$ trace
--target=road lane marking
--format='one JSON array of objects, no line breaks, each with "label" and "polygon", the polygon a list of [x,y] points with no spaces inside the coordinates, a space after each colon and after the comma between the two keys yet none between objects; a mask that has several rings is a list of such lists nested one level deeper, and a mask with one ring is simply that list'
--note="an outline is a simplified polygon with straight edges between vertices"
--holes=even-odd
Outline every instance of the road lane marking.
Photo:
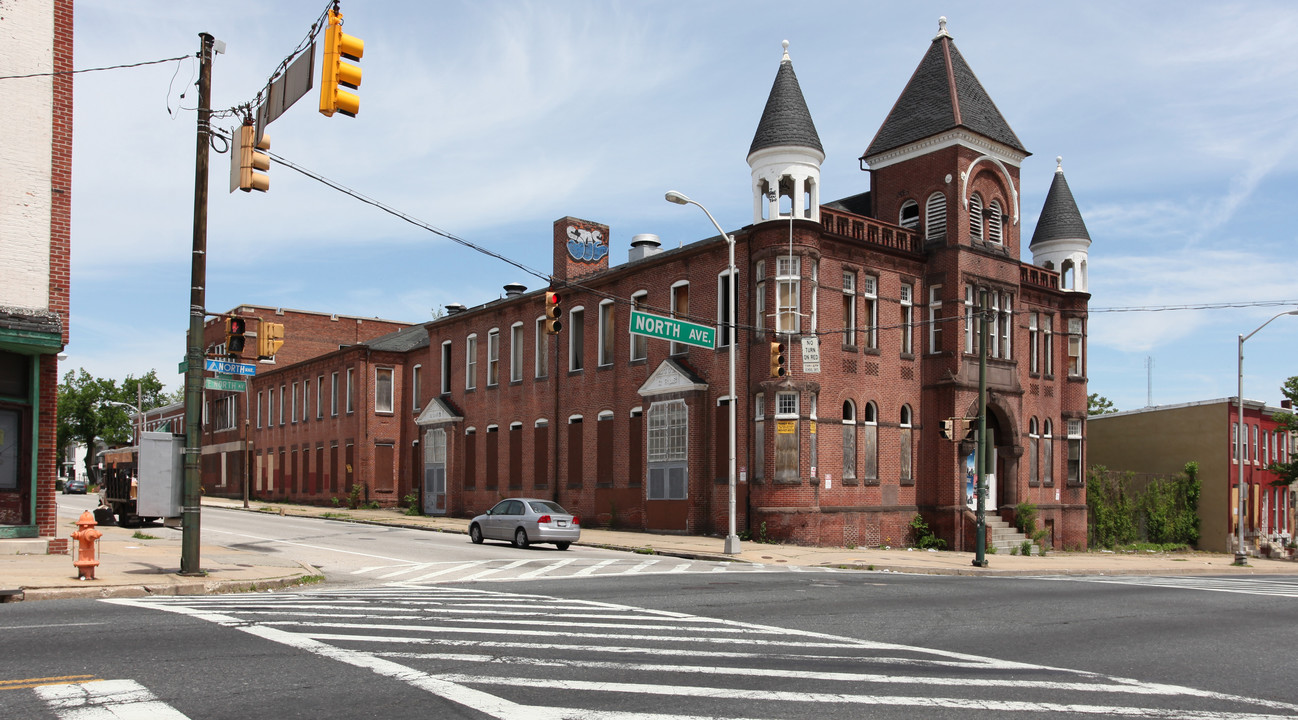
[{"label": "road lane marking", "polygon": [[551,572],[574,562],[576,562],[576,558],[570,558],[555,562],[532,571],[518,575],[518,579],[528,579],[536,577],[545,573]]},{"label": "road lane marking", "polygon": [[131,719],[168,720],[189,720],[187,716],[161,701],[144,686],[133,680],[104,680],[96,682],[48,685],[35,688],[36,694],[43,699],[59,718],[66,720],[122,720]]},{"label": "road lane marking", "polygon": [[28,689],[44,685],[65,684],[72,682],[94,682],[97,678],[93,675],[70,675],[39,678],[30,678],[10,680],[0,680],[0,690]]}]

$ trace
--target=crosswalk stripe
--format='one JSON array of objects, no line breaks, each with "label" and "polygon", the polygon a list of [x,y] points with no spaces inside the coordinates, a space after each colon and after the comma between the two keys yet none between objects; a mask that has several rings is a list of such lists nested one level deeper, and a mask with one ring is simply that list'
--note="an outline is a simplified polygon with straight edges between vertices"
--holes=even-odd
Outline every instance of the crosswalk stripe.
[{"label": "crosswalk stripe", "polygon": [[41,686],[34,689],[37,695],[44,700],[59,718],[69,720],[121,720],[131,718],[167,720],[189,720],[187,716],[161,701],[146,688],[133,680],[105,680],[93,682]]},{"label": "crosswalk stripe", "polygon": [[574,576],[588,576],[594,574],[599,569],[618,562],[618,560],[605,560],[593,565],[585,568],[575,573]]}]

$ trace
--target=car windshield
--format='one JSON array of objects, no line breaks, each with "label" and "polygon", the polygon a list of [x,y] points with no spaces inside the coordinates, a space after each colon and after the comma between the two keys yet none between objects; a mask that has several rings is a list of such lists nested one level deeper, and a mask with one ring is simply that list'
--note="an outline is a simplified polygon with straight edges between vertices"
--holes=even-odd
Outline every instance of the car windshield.
[{"label": "car windshield", "polygon": [[556,503],[549,501],[531,501],[529,505],[533,511],[542,514],[546,513],[569,514],[565,509]]}]

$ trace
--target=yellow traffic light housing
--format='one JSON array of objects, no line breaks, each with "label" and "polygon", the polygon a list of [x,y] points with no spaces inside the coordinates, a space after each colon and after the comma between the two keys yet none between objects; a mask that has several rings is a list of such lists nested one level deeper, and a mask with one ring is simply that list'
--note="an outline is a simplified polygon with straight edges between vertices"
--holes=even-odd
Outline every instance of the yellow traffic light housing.
[{"label": "yellow traffic light housing", "polygon": [[272,359],[283,345],[284,331],[284,325],[277,323],[261,322],[258,336],[258,359],[264,360]]},{"label": "yellow traffic light housing", "polygon": [[328,16],[328,24],[324,32],[324,51],[322,61],[320,112],[331,117],[336,111],[353,118],[359,110],[359,99],[356,94],[343,90],[340,86],[357,89],[362,81],[362,69],[343,60],[359,61],[364,54],[364,41],[342,32],[342,14],[330,9]]},{"label": "yellow traffic light housing", "polygon": [[264,192],[268,190],[270,185],[269,177],[265,173],[270,169],[270,158],[266,152],[270,147],[270,138],[264,131],[260,141],[255,141],[255,128],[251,125],[244,125],[239,128],[239,175],[238,188],[246,192],[253,190]]},{"label": "yellow traffic light housing", "polygon": [[785,353],[786,347],[784,343],[776,342],[770,342],[770,377],[783,377],[787,375],[787,359]]},{"label": "yellow traffic light housing", "polygon": [[545,294],[545,330],[547,334],[556,335],[562,330],[562,324],[561,319],[562,315],[561,300],[559,293],[548,290]]}]

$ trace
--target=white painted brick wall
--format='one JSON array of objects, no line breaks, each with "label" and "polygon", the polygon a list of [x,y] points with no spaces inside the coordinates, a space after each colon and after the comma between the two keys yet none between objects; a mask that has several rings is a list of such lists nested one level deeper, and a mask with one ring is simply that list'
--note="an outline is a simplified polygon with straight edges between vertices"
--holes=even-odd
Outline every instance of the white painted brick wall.
[{"label": "white painted brick wall", "polygon": [[[0,306],[49,310],[49,285],[53,116],[53,80],[48,77],[0,81],[0,263]],[[4,3],[0,19],[0,73],[8,75],[48,72],[53,70],[54,0],[22,0]]]}]

